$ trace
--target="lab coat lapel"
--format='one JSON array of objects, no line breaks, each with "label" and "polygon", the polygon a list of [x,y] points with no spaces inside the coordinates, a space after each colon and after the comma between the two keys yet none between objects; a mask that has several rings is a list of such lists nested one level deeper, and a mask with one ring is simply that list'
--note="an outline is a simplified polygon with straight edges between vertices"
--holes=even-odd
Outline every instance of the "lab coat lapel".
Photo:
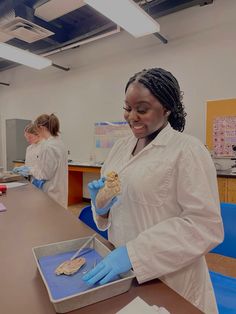
[{"label": "lab coat lapel", "polygon": [[173,130],[169,123],[168,123],[166,127],[158,134],[156,138],[143,149],[136,155],[134,156],[131,155],[134,148],[136,144],[137,140],[134,136],[130,142],[131,143],[128,143],[126,151],[127,152],[124,158],[123,166],[120,168],[119,173],[120,174],[131,164],[134,162],[144,154],[145,154],[147,150],[153,149],[154,146],[166,146],[169,140],[173,133]]}]

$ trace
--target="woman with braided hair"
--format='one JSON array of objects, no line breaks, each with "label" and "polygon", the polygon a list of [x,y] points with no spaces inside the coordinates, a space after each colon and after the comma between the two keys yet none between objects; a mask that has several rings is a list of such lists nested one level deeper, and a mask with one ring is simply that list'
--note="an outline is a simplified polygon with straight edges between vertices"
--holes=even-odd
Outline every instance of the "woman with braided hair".
[{"label": "woman with braided hair", "polygon": [[[125,91],[124,117],[131,129],[133,134],[116,142],[102,168],[102,179],[89,183],[94,218],[99,229],[103,230],[108,229],[108,239],[117,248],[108,255],[91,271],[84,276],[84,280],[91,285],[97,282],[104,284],[132,268],[139,283],[158,278],[205,313],[210,314],[217,314],[217,309],[215,299],[204,255],[223,240],[223,228],[220,211],[215,167],[208,152],[202,143],[194,137],[182,133],[184,129],[186,115],[182,101],[182,94],[176,78],[169,72],[160,68],[153,68],[148,70],[144,70],[131,77],[126,86]],[[96,208],[95,198],[100,188],[104,187],[104,177],[111,171],[117,172],[121,183],[121,193],[104,208]]]}]

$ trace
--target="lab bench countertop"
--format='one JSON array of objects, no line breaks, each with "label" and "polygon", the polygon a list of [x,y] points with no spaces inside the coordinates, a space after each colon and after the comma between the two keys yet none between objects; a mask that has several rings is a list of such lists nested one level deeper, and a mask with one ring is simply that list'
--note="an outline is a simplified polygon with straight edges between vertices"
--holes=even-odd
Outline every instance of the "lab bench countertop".
[{"label": "lab bench countertop", "polygon": [[231,172],[231,168],[230,170],[217,170],[217,176],[220,177],[236,178],[236,172],[234,173]]},{"label": "lab bench countertop", "polygon": [[[68,162],[68,166],[86,167],[97,168],[101,168],[103,164],[103,162],[84,162],[69,160]],[[19,159],[17,160],[13,160],[13,163],[16,164],[22,164],[26,161],[24,160]]]},{"label": "lab bench countertop", "polygon": [[[88,236],[92,234],[92,230],[84,224],[75,216],[55,202],[39,189],[29,183],[26,185],[15,188],[9,188],[6,194],[0,197],[0,201],[8,209],[4,212],[0,213],[0,223],[1,237],[4,241],[0,241],[1,262],[0,273],[1,282],[0,287],[1,302],[0,309],[0,313],[21,314],[29,313],[40,314],[54,314],[55,310],[50,302],[47,291],[39,274],[32,252],[32,247]],[[135,280],[129,291],[115,297],[82,308],[69,313],[87,314],[92,313],[101,313],[101,309],[105,314],[113,314],[117,312],[137,296],[140,296],[147,303],[165,307],[172,314],[203,314],[203,313],[159,280],[153,280],[139,286]],[[110,247],[109,242],[97,235],[98,238],[106,245]]]},{"label": "lab bench countertop", "polygon": [[[81,203],[83,200],[83,175],[86,174],[92,174],[96,176],[96,179],[100,174],[101,167],[103,163],[101,162],[86,162],[74,161],[69,159],[68,162],[68,205],[72,205],[74,204]],[[24,165],[24,161],[19,159],[13,161],[15,167]]]}]

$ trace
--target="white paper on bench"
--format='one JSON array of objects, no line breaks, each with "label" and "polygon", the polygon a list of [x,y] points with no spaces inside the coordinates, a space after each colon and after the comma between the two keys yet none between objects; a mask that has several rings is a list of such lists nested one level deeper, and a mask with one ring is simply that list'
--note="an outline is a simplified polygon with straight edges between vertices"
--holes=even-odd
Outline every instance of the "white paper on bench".
[{"label": "white paper on bench", "polygon": [[165,308],[156,306],[157,305],[152,306],[148,305],[144,300],[139,297],[137,297],[134,299],[127,305],[122,309],[115,314],[171,314]]}]

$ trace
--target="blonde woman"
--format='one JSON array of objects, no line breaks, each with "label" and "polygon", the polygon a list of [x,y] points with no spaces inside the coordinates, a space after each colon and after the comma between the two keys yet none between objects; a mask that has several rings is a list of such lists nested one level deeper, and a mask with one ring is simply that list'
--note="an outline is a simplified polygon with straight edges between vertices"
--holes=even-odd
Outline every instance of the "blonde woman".
[{"label": "blonde woman", "polygon": [[[25,128],[24,131],[24,135],[27,141],[30,145],[29,145],[26,150],[25,161],[25,165],[23,166],[13,168],[13,172],[19,173],[24,176],[28,177],[29,173],[28,172],[28,168],[30,168],[34,166],[36,166],[41,149],[41,145],[44,140],[40,134],[38,133],[37,129],[33,123],[29,123]],[[35,181],[33,179],[35,178],[31,178],[31,182]]]},{"label": "blonde woman", "polygon": [[24,131],[24,135],[27,141],[30,145],[27,147],[26,151],[25,162],[25,166],[31,167],[37,162],[39,154],[40,154],[41,146],[42,143],[44,139],[42,137],[38,132],[37,129],[33,123],[31,123],[26,126]]},{"label": "blonde woman", "polygon": [[41,189],[57,202],[64,207],[67,208],[68,191],[68,157],[66,148],[59,136],[60,130],[60,126],[58,118],[53,114],[50,115],[46,114],[41,114],[34,122],[34,127],[36,130],[38,135],[44,140],[41,145],[39,154],[37,158],[37,162],[32,165],[24,166],[18,172],[23,175],[31,175],[35,178],[32,182],[34,185]]},{"label": "blonde woman", "polygon": [[31,168],[30,173],[37,179],[46,181],[43,186],[42,190],[48,194],[54,200],[67,209],[68,195],[68,157],[67,150],[59,135],[60,131],[60,126],[58,118],[53,114],[49,115],[47,114],[43,114],[36,118],[34,124],[40,136],[46,140],[42,143],[42,148],[38,158],[37,167]]}]

